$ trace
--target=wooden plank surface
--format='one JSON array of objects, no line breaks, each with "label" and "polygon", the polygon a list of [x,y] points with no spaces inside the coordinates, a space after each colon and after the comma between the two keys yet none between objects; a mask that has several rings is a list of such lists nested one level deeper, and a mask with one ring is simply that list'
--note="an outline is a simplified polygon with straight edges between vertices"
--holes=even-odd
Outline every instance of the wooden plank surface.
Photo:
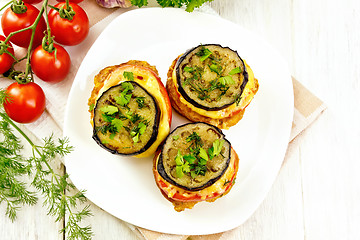
[{"label": "wooden plank surface", "polygon": [[[293,76],[325,102],[327,109],[310,127],[294,140],[287,152],[286,159],[278,176],[265,200],[251,218],[236,230],[236,234],[226,235],[222,239],[235,240],[280,240],[297,239],[316,240],[322,239],[333,240],[355,240],[360,239],[359,227],[360,223],[360,161],[360,106],[360,67],[360,1],[356,0],[336,1],[332,0],[215,0],[210,4],[221,16],[245,27],[270,43],[288,61],[290,70]],[[20,212],[17,222],[11,223],[3,214],[0,218],[0,239],[10,240],[35,239],[64,239],[58,232],[62,226],[46,215],[46,211],[39,205],[27,207]],[[125,239],[134,240],[139,239],[135,233],[131,231],[127,224],[93,205],[92,208],[94,215],[88,222],[92,224],[95,234],[94,239]],[[0,204],[0,210],[4,213],[4,206]]]}]

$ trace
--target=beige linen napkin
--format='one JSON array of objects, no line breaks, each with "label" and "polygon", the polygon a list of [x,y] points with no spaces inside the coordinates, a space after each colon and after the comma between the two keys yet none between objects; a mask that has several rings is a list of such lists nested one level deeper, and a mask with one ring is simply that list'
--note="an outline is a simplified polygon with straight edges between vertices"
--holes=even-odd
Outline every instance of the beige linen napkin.
[{"label": "beige linen napkin", "polygon": [[[79,45],[74,47],[66,47],[70,54],[72,63],[71,69],[67,79],[59,83],[53,84],[49,84],[35,79],[42,87],[47,97],[46,111],[41,118],[34,123],[21,126],[25,132],[34,138],[41,139],[52,134],[56,137],[62,137],[62,133],[65,108],[70,89],[77,71],[88,50],[106,25],[114,18],[129,9],[106,9],[98,6],[94,0],[84,0],[80,4],[88,14],[90,20],[91,30],[87,39]],[[325,108],[324,103],[310,92],[295,79],[293,77],[294,95],[294,103],[295,107],[293,123],[290,141],[292,141],[298,134],[309,126],[322,112]],[[192,240],[198,240],[202,239],[211,240],[222,240],[223,233],[201,236],[188,236],[164,234],[137,227],[129,224],[129,227],[142,238],[146,240],[183,240],[188,238]],[[12,82],[2,78],[0,82],[0,87],[4,88]],[[24,49],[17,49],[15,52],[18,56],[26,54]],[[212,9],[208,6],[204,6],[200,11],[207,12],[211,12]],[[54,0],[49,0],[52,5],[58,3]]]}]

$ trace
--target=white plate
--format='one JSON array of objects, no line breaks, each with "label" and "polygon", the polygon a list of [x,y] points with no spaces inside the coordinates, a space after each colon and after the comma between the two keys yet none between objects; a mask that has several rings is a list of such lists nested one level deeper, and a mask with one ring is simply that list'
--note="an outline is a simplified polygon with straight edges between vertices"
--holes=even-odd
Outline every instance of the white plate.
[{"label": "white plate", "polygon": [[[98,38],[85,57],[79,69],[70,93],[66,110],[64,133],[75,147],[75,151],[66,157],[65,161],[68,172],[72,180],[78,188],[87,190],[86,196],[94,203],[106,211],[123,220],[141,227],[161,232],[177,234],[209,234],[225,231],[239,226],[250,217],[263,200],[273,183],[283,160],[289,139],[293,114],[293,91],[291,79],[285,62],[269,45],[240,26],[215,16],[197,12],[188,13],[181,9],[148,8],[130,11],[121,15],[111,22]],[[93,77],[104,67],[121,63],[132,59],[145,60],[157,67],[161,78],[165,83],[167,70],[171,63],[181,52],[201,43],[218,43],[238,51],[241,57],[251,66],[260,85],[259,91],[247,109],[243,119],[235,126],[224,132],[241,158],[235,186],[229,194],[212,203],[199,203],[191,210],[186,210],[180,213],[174,211],[172,204],[165,199],[157,188],[152,175],[152,158],[140,159],[115,156],[101,148],[91,139],[92,131],[87,103],[93,86]],[[186,121],[174,112],[172,128]]]}]

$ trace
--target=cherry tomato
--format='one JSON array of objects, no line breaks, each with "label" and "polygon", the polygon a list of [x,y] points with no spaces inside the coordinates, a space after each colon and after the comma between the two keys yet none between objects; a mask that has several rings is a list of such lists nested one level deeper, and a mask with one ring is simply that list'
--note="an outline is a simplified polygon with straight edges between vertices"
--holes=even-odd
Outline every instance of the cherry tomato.
[{"label": "cherry tomato", "polygon": [[[30,26],[33,24],[39,13],[38,9],[30,4],[24,3],[27,8],[26,12],[18,14],[19,13],[14,13],[10,7],[6,9],[1,18],[1,23],[4,34],[7,36],[11,33]],[[30,41],[32,32],[30,28],[29,30],[24,31],[18,33],[11,37],[10,41],[14,44],[23,47],[28,48]],[[41,44],[44,33],[46,29],[46,25],[45,21],[43,17],[41,17],[39,22],[36,28],[35,33],[33,44],[33,48],[34,48]]]},{"label": "cherry tomato", "polygon": [[71,63],[70,57],[67,51],[61,46],[57,44],[53,44],[56,49],[56,56],[54,51],[50,53],[43,49],[41,45],[34,49],[31,55],[31,61],[30,59],[32,69],[36,76],[37,76],[44,81],[49,82],[59,82],[65,79],[70,69]]},{"label": "cherry tomato", "polygon": [[[76,3],[77,4],[83,1],[84,0],[69,0],[69,2]],[[64,2],[64,0],[56,0],[59,2]]]},{"label": "cherry tomato", "polygon": [[[50,10],[48,15],[49,23],[52,33],[55,37],[55,41],[61,44],[70,46],[79,44],[85,39],[88,34],[89,30],[89,20],[87,15],[85,11],[78,5],[70,2],[69,4],[75,13],[75,14],[72,20],[65,19],[60,17],[59,12],[53,9]],[[66,3],[62,2],[55,5],[56,8],[61,8],[63,5],[66,9]]]},{"label": "cherry tomato", "polygon": [[11,100],[4,103],[4,108],[8,116],[13,120],[19,123],[28,123],[33,122],[39,118],[45,110],[45,106],[46,100],[45,95],[41,87],[35,83],[31,82],[26,84],[20,84],[15,82],[7,87],[6,92]]},{"label": "cherry tomato", "polygon": [[[5,53],[0,54],[0,74],[2,74],[7,71],[9,70],[12,65],[14,61],[13,57],[9,55],[10,54],[3,52]],[[8,44],[12,47],[9,47],[8,46],[7,51],[8,51],[13,54],[14,54],[14,50],[13,49],[11,43]],[[4,41],[6,38],[4,36],[0,35],[0,41]]]}]

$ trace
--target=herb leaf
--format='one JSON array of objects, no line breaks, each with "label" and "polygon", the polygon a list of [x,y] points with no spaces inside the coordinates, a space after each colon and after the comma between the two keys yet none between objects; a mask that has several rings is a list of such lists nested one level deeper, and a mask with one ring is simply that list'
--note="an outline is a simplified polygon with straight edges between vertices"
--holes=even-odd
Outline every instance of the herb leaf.
[{"label": "herb leaf", "polygon": [[100,110],[101,111],[108,115],[111,115],[119,111],[119,110],[116,106],[108,105],[107,106],[101,107]]},{"label": "herb leaf", "polygon": [[116,128],[117,132],[119,132],[123,126],[123,121],[119,119],[115,118],[113,120],[112,118],[111,125],[112,125]]},{"label": "herb leaf", "polygon": [[219,78],[219,83],[224,86],[229,85],[235,84],[235,82],[232,78],[231,76],[224,76]]},{"label": "herb leaf", "polygon": [[210,70],[218,74],[218,75],[222,75],[221,74],[222,67],[220,65],[216,64],[213,64],[209,65]]},{"label": "herb leaf", "polygon": [[200,61],[202,62],[206,60],[212,53],[209,49],[204,47],[203,45],[198,52],[195,54],[200,57]]},{"label": "herb leaf", "polygon": [[138,142],[141,135],[144,134],[147,127],[147,126],[143,121],[141,122],[131,130],[130,134],[132,137],[132,141],[133,139],[134,143],[137,143]]},{"label": "herb leaf", "polygon": [[138,105],[138,106],[141,110],[145,105],[145,97],[136,97],[136,101]]},{"label": "herb leaf", "polygon": [[[125,78],[131,81],[134,81],[134,77],[133,72],[124,71],[123,74],[124,78]],[[123,85],[125,83],[124,81]]]},{"label": "herb leaf", "polygon": [[[208,161],[209,160],[206,150],[200,147],[199,150],[199,156],[200,158],[206,160],[204,161]],[[204,165],[203,163],[202,165]]]},{"label": "herb leaf", "polygon": [[221,153],[222,148],[225,141],[225,140],[221,139],[223,140],[216,139],[213,143],[213,145],[210,149],[209,147],[208,154],[209,152],[209,158],[212,159]]},{"label": "herb leaf", "polygon": [[183,177],[185,173],[189,173],[191,170],[191,166],[190,168],[189,162],[183,160],[185,159],[183,155],[182,157],[180,150],[179,149],[175,158],[176,166],[175,170],[176,172],[176,176],[179,178]]},{"label": "herb leaf", "polygon": [[229,75],[233,75],[239,73],[241,73],[243,71],[239,68],[241,67],[237,67],[233,69],[229,72]]}]

